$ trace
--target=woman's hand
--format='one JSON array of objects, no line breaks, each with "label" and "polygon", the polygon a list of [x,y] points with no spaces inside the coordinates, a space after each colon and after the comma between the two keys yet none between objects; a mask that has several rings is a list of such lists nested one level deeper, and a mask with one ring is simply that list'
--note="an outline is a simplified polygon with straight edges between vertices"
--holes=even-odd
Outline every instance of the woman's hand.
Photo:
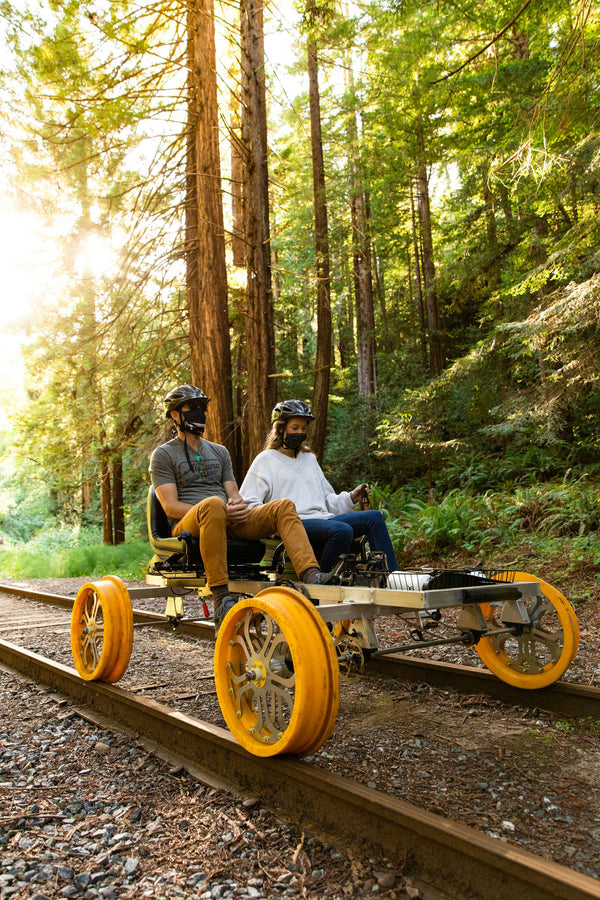
[{"label": "woman's hand", "polygon": [[371,491],[369,484],[363,483],[350,492],[350,498],[353,504],[357,503],[364,498],[369,499]]}]

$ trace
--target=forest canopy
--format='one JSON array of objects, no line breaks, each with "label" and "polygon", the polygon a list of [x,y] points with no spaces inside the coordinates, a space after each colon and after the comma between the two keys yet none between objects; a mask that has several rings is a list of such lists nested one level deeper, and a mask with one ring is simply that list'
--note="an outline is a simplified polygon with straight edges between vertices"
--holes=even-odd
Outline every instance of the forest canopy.
[{"label": "forest canopy", "polygon": [[165,435],[161,399],[175,383],[197,382],[211,397],[207,436],[227,444],[240,478],[267,432],[271,405],[294,396],[312,402],[317,418],[314,446],[337,489],[369,479],[379,485],[382,504],[440,501],[457,487],[478,493],[597,477],[600,357],[600,15],[592,0],[501,0],[495,3],[384,2],[288,7],[210,2],[133,4],[126,0],[43,0],[27,7],[4,0],[1,156],[10,207],[42,221],[55,247],[55,268],[32,310],[12,327],[24,335],[24,399],[11,407],[2,434],[0,532],[24,541],[51,519],[74,524],[101,524],[108,544],[142,532],[148,453]]}]

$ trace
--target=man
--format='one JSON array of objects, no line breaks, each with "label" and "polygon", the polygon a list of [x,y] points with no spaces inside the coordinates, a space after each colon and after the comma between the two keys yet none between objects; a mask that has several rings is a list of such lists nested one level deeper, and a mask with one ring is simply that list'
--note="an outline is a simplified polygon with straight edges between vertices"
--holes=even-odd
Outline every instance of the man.
[{"label": "man", "polygon": [[224,446],[207,441],[203,436],[209,399],[200,389],[192,385],[181,385],[170,391],[165,398],[165,414],[175,425],[176,437],[155,449],[150,460],[151,477],[158,498],[169,520],[174,537],[186,530],[198,538],[207,581],[214,599],[214,623],[217,632],[225,615],[239,599],[228,591],[227,550],[227,534],[239,539],[255,540],[279,533],[292,563],[304,584],[327,584],[328,574],[321,572],[303,526],[291,501],[286,499],[277,500],[250,510],[240,494],[234,477],[229,453]]}]

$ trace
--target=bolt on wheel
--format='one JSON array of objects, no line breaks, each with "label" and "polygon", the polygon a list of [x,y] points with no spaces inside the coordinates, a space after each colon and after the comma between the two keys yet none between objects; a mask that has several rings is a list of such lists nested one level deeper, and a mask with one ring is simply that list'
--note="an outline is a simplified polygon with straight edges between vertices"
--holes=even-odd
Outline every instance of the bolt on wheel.
[{"label": "bolt on wheel", "polygon": [[310,602],[297,591],[279,586],[265,589],[254,597],[241,599],[228,613],[219,629],[215,649],[215,679],[218,699],[227,725],[238,742],[253,755],[266,756],[287,753],[305,756],[316,751],[327,739],[334,725],[339,705],[339,674],[333,641],[321,617]]},{"label": "bolt on wheel", "polygon": [[80,589],[75,600],[72,613],[70,634],[72,654],[76,670],[83,679],[114,683],[123,676],[129,663],[133,641],[133,617],[131,603],[126,586],[120,579],[109,576],[101,581],[84,584]]},{"label": "bolt on wheel", "polygon": [[[543,597],[524,598],[531,624],[523,627],[522,632],[516,634],[506,633],[495,635],[483,636],[476,646],[477,653],[488,669],[505,682],[521,689],[540,689],[552,684],[562,676],[577,653],[579,641],[579,629],[576,616],[571,605],[557,589],[532,575],[516,572],[513,581],[537,582],[540,586]],[[504,603],[484,603],[481,608],[487,628],[491,630],[503,628],[502,617]]]}]

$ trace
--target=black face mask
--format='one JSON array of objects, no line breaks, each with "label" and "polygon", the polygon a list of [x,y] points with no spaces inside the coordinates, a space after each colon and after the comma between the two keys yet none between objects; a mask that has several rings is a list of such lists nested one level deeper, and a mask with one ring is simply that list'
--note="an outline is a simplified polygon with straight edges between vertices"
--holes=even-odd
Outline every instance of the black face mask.
[{"label": "black face mask", "polygon": [[301,445],[306,439],[306,433],[298,432],[290,433],[284,435],[282,439],[282,443],[285,448],[297,452]]},{"label": "black face mask", "polygon": [[182,420],[180,426],[179,426],[182,431],[186,431],[195,435],[199,435],[203,433],[205,429],[206,417],[206,411],[203,409],[193,409],[181,412]]}]

